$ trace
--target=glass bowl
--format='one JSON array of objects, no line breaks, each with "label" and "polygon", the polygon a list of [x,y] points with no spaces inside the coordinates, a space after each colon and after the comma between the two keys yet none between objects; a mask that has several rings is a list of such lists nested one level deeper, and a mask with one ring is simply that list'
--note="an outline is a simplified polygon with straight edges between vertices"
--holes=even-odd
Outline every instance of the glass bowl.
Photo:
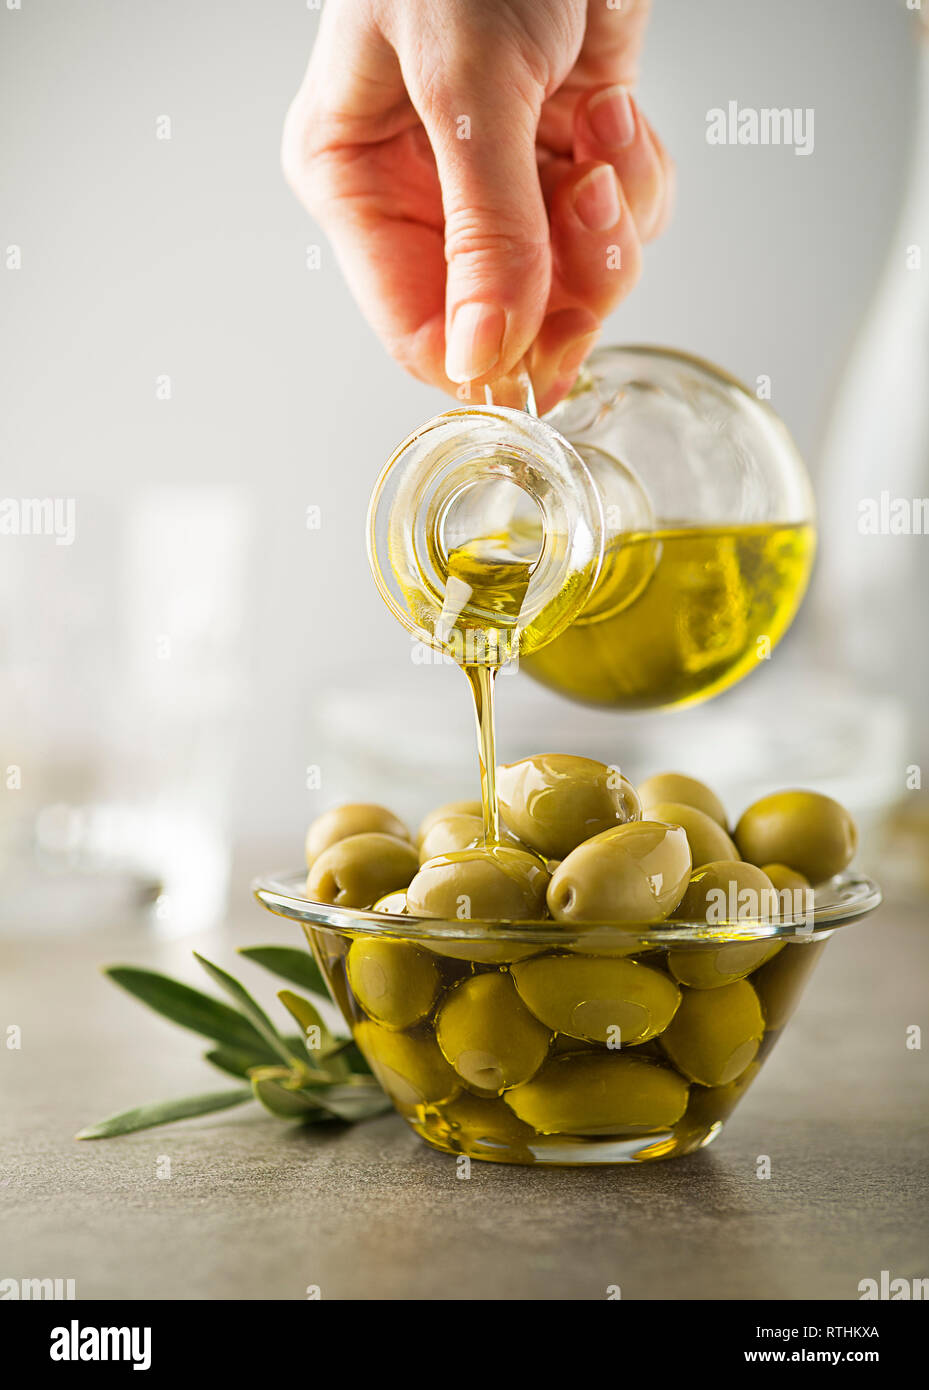
[{"label": "glass bowl", "polygon": [[309,902],[303,895],[304,871],[258,879],[254,894],[270,912],[299,922],[332,994],[365,1057],[399,1113],[428,1145],[448,1153],[507,1163],[573,1165],[636,1162],[687,1154],[712,1142],[756,1076],[791,1015],[827,940],[836,929],[874,910],[882,900],[878,886],[867,877],[848,871],[816,889],[815,909],[808,916],[719,924],[684,921],[645,925],[565,927],[552,921],[530,923],[439,921]]}]

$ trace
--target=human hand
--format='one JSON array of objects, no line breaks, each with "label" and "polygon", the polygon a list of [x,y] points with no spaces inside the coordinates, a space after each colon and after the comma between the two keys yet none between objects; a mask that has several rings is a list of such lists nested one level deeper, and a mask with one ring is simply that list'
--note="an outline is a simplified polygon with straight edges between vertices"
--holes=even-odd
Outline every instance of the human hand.
[{"label": "human hand", "polygon": [[283,162],[290,185],[326,229],[356,300],[392,355],[415,375],[465,399],[483,399],[483,386],[510,373],[527,354],[539,409],[547,410],[569,390],[607,315],[639,280],[642,243],[659,233],[670,211],[674,166],[630,94],[648,12],[648,1],[568,0],[327,0],[308,71],[284,125]]}]

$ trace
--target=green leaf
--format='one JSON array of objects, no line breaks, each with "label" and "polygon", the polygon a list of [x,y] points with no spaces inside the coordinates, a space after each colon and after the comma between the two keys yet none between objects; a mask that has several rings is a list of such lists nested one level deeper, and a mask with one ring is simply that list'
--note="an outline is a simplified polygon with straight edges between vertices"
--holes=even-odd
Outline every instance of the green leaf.
[{"label": "green leaf", "polygon": [[256,946],[239,948],[239,953],[271,972],[325,999],[329,999],[329,993],[323,976],[311,954],[307,951],[285,946]]},{"label": "green leaf", "polygon": [[313,1027],[319,1030],[320,1045],[317,1050],[307,1045],[307,1050],[312,1059],[318,1060],[322,1054],[329,1052],[335,1047],[335,1041],[315,1006],[309,1001],[289,990],[281,990],[277,997],[300,1026],[304,1035]]},{"label": "green leaf", "polygon": [[264,1041],[267,1047],[286,1063],[293,1064],[297,1059],[293,1057],[274,1025],[250,994],[236,979],[194,950],[194,957],[215,982],[234,999],[247,1019]]},{"label": "green leaf", "polygon": [[353,1123],[367,1119],[392,1109],[392,1103],[377,1083],[365,1081],[359,1084],[331,1086],[313,1093],[314,1098],[336,1117],[347,1123]]},{"label": "green leaf", "polygon": [[259,1064],[251,1053],[236,1049],[228,1048],[217,1048],[204,1053],[204,1059],[219,1070],[225,1073],[236,1077],[247,1078],[249,1070]]},{"label": "green leaf", "polygon": [[344,1060],[350,1073],[372,1076],[371,1068],[354,1039],[349,1038],[338,1043],[331,1052],[327,1053],[323,1063],[330,1068],[334,1060]]},{"label": "green leaf", "polygon": [[268,1060],[274,1053],[266,1041],[249,1020],[223,1002],[159,973],[131,966],[113,966],[103,972],[118,985],[160,1014],[179,1025],[228,1047],[253,1054],[255,1064]]},{"label": "green leaf", "polygon": [[[352,1070],[350,1062],[343,1054],[342,1046],[332,1035],[314,1005],[309,1001],[289,990],[278,991],[278,998],[304,1031],[304,1051],[311,1067],[329,1072],[340,1080],[348,1080]],[[313,1047],[306,1035],[311,1028],[319,1028],[319,1047]]]},{"label": "green leaf", "polygon": [[375,1083],[356,1085],[336,1085],[308,1090],[295,1089],[271,1078],[253,1077],[252,1084],[257,1098],[278,1118],[298,1119],[304,1122],[317,1123],[324,1119],[353,1123],[373,1117],[391,1109],[391,1102]]},{"label": "green leaf", "polygon": [[331,1121],[334,1117],[328,1109],[317,1103],[314,1097],[302,1091],[289,1089],[273,1078],[253,1077],[252,1084],[254,1095],[268,1111],[279,1118],[304,1120],[312,1122]]},{"label": "green leaf", "polygon": [[253,1099],[251,1087],[201,1094],[179,1099],[148,1104],[118,1114],[81,1130],[75,1137],[79,1140],[107,1138],[227,1109]]}]

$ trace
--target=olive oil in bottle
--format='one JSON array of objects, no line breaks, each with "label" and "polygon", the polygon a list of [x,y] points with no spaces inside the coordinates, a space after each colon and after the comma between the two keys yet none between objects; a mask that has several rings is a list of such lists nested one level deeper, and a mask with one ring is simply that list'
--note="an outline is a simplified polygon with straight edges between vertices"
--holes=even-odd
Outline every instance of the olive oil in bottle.
[{"label": "olive oil in bottle", "polygon": [[569,628],[542,649],[526,656],[522,665],[533,677],[566,696],[592,704],[630,709],[691,704],[709,698],[739,681],[767,657],[791,623],[806,590],[815,551],[815,531],[811,524],[774,524],[658,527],[653,531],[620,535],[609,545],[595,590]]}]

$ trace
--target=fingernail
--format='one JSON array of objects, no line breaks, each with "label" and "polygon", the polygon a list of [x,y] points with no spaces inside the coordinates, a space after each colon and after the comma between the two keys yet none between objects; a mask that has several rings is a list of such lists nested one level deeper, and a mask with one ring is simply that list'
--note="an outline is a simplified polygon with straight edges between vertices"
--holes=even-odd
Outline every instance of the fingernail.
[{"label": "fingernail", "polygon": [[568,348],[559,363],[558,371],[559,377],[568,377],[575,373],[585,360],[595,345],[600,335],[599,330],[595,330],[578,340]]},{"label": "fingernail", "polygon": [[505,312],[498,306],[477,302],[461,304],[454,313],[446,347],[446,373],[452,381],[464,383],[484,375],[497,363],[501,354],[506,322]]},{"label": "fingernail", "polygon": [[589,100],[587,108],[588,122],[597,141],[607,148],[614,149],[624,148],[632,143],[636,132],[636,124],[634,108],[628,92],[624,86],[616,85],[599,92]]},{"label": "fingernail", "polygon": [[611,166],[604,164],[598,166],[582,178],[574,189],[573,201],[578,218],[588,230],[595,232],[605,230],[615,225],[620,218],[621,208],[616,175]]}]

